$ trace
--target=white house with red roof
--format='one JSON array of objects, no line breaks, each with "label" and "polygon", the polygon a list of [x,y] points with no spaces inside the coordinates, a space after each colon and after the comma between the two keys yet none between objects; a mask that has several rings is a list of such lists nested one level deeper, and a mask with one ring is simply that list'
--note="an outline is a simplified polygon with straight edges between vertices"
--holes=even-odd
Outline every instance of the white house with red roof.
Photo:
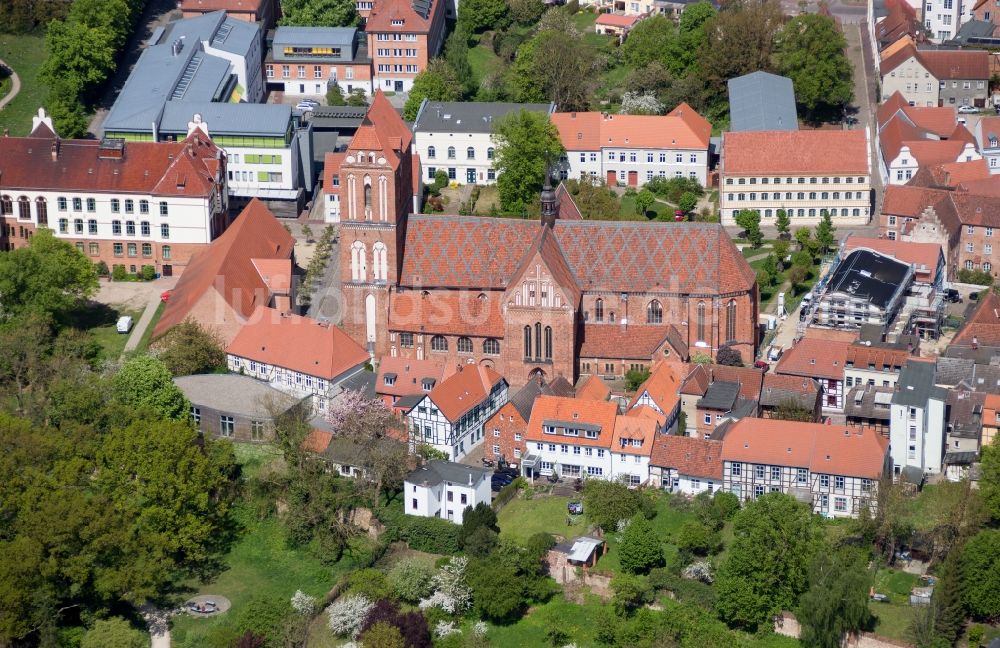
[{"label": "white house with red roof", "polygon": [[563,177],[578,178],[589,176],[606,181],[609,186],[640,186],[656,177],[668,178],[683,177],[695,179],[704,187],[707,181],[708,152],[712,127],[706,119],[685,103],[681,103],[667,115],[634,115],[593,112],[556,112],[551,116],[566,152],[562,164]]},{"label": "white house with red roof", "polygon": [[722,442],[723,479],[724,489],[736,495],[744,502],[771,492],[780,492],[791,495],[808,504],[814,512],[827,517],[856,517],[864,506],[874,506],[879,480],[891,472],[891,458],[889,454],[889,440],[872,430],[850,426],[754,418],[743,418],[730,427]]},{"label": "white house with red roof", "polygon": [[869,130],[847,130],[748,131],[724,133],[720,163],[720,208],[723,225],[733,226],[738,212],[745,209],[759,211],[762,226],[774,225],[778,210],[786,210],[794,227],[819,223],[824,210],[830,214],[835,224],[866,224],[870,216],[872,204],[871,177],[873,172],[869,152]]},{"label": "white house with red roof", "polygon": [[421,359],[385,356],[379,362],[376,379],[375,390],[378,397],[398,414],[403,415],[425,395],[431,391],[449,375],[443,362],[434,358]]},{"label": "white house with red roof", "polygon": [[670,492],[676,492],[688,495],[697,495],[703,492],[713,493],[722,489],[723,485],[722,452],[722,442],[686,436],[666,435],[656,436],[650,460],[650,482]]},{"label": "white house with red roof", "polygon": [[326,411],[333,390],[346,380],[365,370],[370,358],[367,352],[335,325],[261,306],[257,309],[226,349],[228,370],[267,382],[277,389],[299,397],[313,396],[315,410],[320,413]]},{"label": "white house with red roof", "polygon": [[487,366],[479,365],[458,366],[458,371],[434,387],[406,412],[406,421],[410,434],[410,444],[415,449],[423,444],[446,454],[449,460],[456,461],[464,457],[483,441],[485,422],[508,401],[508,383],[502,376]]}]

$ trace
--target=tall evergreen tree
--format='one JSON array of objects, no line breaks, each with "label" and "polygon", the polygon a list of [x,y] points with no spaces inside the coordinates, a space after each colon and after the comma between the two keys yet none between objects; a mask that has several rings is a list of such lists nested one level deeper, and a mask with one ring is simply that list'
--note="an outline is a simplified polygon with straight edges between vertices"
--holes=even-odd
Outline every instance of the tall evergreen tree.
[{"label": "tall evergreen tree", "polygon": [[963,630],[965,618],[965,608],[964,604],[960,556],[961,547],[953,547],[943,566],[940,579],[937,583],[933,593],[932,604],[935,616],[934,631],[936,636],[946,641],[949,645],[953,645]]}]

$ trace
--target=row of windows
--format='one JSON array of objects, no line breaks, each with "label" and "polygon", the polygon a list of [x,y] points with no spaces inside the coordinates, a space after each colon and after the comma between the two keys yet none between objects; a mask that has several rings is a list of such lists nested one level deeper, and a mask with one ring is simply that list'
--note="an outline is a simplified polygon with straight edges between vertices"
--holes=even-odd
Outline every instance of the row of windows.
[{"label": "row of windows", "polygon": [[524,358],[527,360],[532,358],[536,361],[552,361],[552,328],[549,326],[542,328],[541,323],[535,322],[533,329],[530,325],[526,325],[523,330],[524,338]]},{"label": "row of windows", "polygon": [[[831,216],[837,216],[839,211],[835,208],[823,209],[811,208],[807,210],[802,208],[798,209],[790,209],[786,210],[789,217],[815,217],[828,212]],[[857,217],[868,214],[868,208],[855,208],[851,209],[845,208],[841,208],[838,214],[842,217],[852,216]],[[766,218],[777,216],[777,212],[782,210],[764,209],[762,215]],[[734,209],[731,216],[735,219],[740,210]]]},{"label": "row of windows", "polygon": [[[627,153],[623,152],[607,151],[607,161],[629,162],[638,163],[640,154],[634,152]],[[667,163],[670,156],[666,153],[662,153],[655,154],[648,151],[645,155],[646,163],[654,163],[654,159],[660,163]],[[684,163],[684,153],[673,153],[673,163]],[[690,153],[688,157],[688,162],[692,164],[698,164],[698,153]],[[596,162],[596,153],[590,153],[589,158],[591,162]],[[580,162],[585,162],[586,153],[580,153]]]},{"label": "row of windows", "polygon": [[[754,479],[769,479],[773,481],[780,481],[782,477],[782,466],[767,466],[759,464],[746,464],[748,471],[752,469]],[[797,468],[795,474],[795,481],[799,484],[808,484],[809,471],[804,468]],[[846,478],[842,476],[832,476],[834,488],[842,491],[846,485]],[[732,462],[731,467],[731,476],[742,476],[744,464],[740,462]],[[819,474],[819,487],[824,488],[829,488],[831,484],[831,475],[825,474]],[[861,479],[861,488],[862,492],[870,492],[873,481],[869,479]]]},{"label": "row of windows", "polygon": [[[88,252],[90,256],[100,256],[100,245],[95,242],[90,242],[85,246],[84,242],[78,241],[74,246],[82,253]],[[150,258],[153,256],[153,248],[151,243],[141,243],[141,252],[143,257]],[[115,256],[124,256],[126,249],[123,243],[113,243],[113,252]],[[170,260],[172,253],[170,246],[166,245],[161,247],[161,257],[165,260]],[[127,248],[129,257],[137,257],[137,248],[135,243],[129,243]]]},{"label": "row of windows", "polygon": [[[493,338],[486,338],[482,344],[482,352],[487,355],[499,355],[500,351],[500,345],[499,341]],[[447,352],[449,348],[448,339],[440,335],[436,335],[431,338],[431,350],[437,352]],[[471,339],[467,337],[459,337],[456,343],[457,352],[462,353],[473,353],[473,343]],[[400,346],[404,348],[412,348],[413,344],[413,333],[400,333]]]},{"label": "row of windows", "polygon": [[[983,255],[991,255],[994,247],[990,244],[985,244],[983,248]],[[965,245],[965,251],[968,253],[974,253],[974,244],[968,241]]]},{"label": "row of windows", "polygon": [[[983,262],[982,266],[982,270],[986,272],[992,272],[992,264],[989,262]],[[965,268],[969,270],[975,270],[976,264],[971,260],[967,260],[965,263]]]},{"label": "row of windows", "polygon": [[[586,456],[595,456],[599,458],[603,458],[605,454],[605,450],[601,448],[583,447],[583,454]],[[536,443],[535,445],[537,450],[541,451],[545,449],[546,445],[543,443]],[[556,450],[556,444],[547,444],[549,451],[554,453]],[[573,454],[579,454],[580,446],[574,446]],[[562,448],[568,448],[568,446],[563,445]],[[564,450],[564,452],[568,452],[568,450]]]},{"label": "row of windows", "polygon": [[[470,183],[475,183],[477,176],[477,170],[473,168],[466,168],[466,182]],[[457,169],[454,167],[450,167],[446,169],[447,177],[451,180],[457,179]],[[492,181],[496,180],[496,170],[490,167],[487,171],[487,180]],[[428,167],[428,179],[433,180],[438,170],[436,167]]]},{"label": "row of windows", "polygon": [[[220,415],[219,422],[220,435],[227,438],[231,438],[234,434],[235,428],[234,417],[226,415]],[[264,436],[265,426],[263,421],[257,420],[251,420],[250,429],[251,440],[260,441],[264,440]],[[202,419],[200,408],[192,406],[190,410],[190,416],[195,425],[200,428]]]},{"label": "row of windows", "polygon": [[[736,340],[736,324],[737,308],[735,300],[731,300],[726,306],[726,341]],[[706,340],[707,325],[706,316],[706,306],[705,302],[699,302],[696,307],[696,328],[698,340]],[[647,324],[660,324],[663,320],[663,311],[661,303],[657,300],[653,300],[647,304],[646,313]],[[594,304],[593,317],[595,322],[604,322],[605,306],[603,298],[597,298]],[[609,311],[608,322],[615,323],[615,311]]]},{"label": "row of windows", "polygon": [[377,51],[377,55],[384,57],[407,57],[414,58],[418,56],[418,49],[400,49],[378,48]]},{"label": "row of windows", "polygon": [[[398,72],[415,73],[419,72],[419,66],[411,64],[404,65],[398,64],[378,64],[378,72]],[[391,83],[391,81],[387,79],[387,85]]]},{"label": "row of windows", "polygon": [[[824,200],[841,200],[841,192],[836,191],[834,192],[799,192],[795,193],[789,192],[784,193],[784,200],[815,200],[819,199]],[[754,192],[748,193],[727,193],[727,200],[751,201],[762,200],[760,201],[775,200],[782,200],[782,194],[778,192],[771,193],[765,192],[758,193]],[[864,192],[843,192],[843,199],[848,200],[864,200]]]},{"label": "row of windows", "polygon": [[[476,158],[475,148],[471,146],[466,148],[466,159],[471,160]],[[428,159],[436,159],[436,146],[428,146],[427,151],[427,155]],[[456,159],[456,148],[450,145],[447,149],[447,159]],[[488,160],[494,159],[495,151],[494,147],[487,147],[486,156]]]},{"label": "row of windows", "polygon": [[[806,177],[791,178],[771,177],[763,177],[759,179],[759,184],[772,184],[776,185],[783,184],[807,184]],[[808,184],[841,184],[842,177],[817,177],[813,176],[808,178]],[[758,178],[754,177],[746,178],[740,177],[735,180],[735,184],[743,185],[747,184],[752,185],[758,184]],[[865,177],[851,177],[842,178],[844,183],[849,184],[857,183],[864,184],[866,179]],[[734,184],[734,178],[726,178],[725,184],[730,186]]]},{"label": "row of windows", "polygon": [[228,170],[228,180],[238,182],[258,182],[283,183],[283,174],[280,172],[274,172],[260,171],[256,172],[250,171],[238,171]]},{"label": "row of windows", "polygon": [[[312,70],[314,79],[323,79],[322,66],[314,65]],[[268,63],[265,67],[266,77],[270,79],[274,78],[274,66]],[[350,80],[354,79],[354,69],[350,66],[345,66],[345,79]],[[298,78],[303,79],[307,78],[306,71],[306,66],[300,65],[297,68]],[[290,67],[287,65],[282,65],[281,78],[286,79],[290,78]],[[330,65],[329,72],[330,78],[337,79],[337,68]]]},{"label": "row of windows", "polygon": [[[31,220],[31,200],[26,196],[20,196],[18,199],[18,220]],[[39,224],[47,224],[47,200],[43,197],[38,197],[35,199],[36,209]],[[13,203],[12,198],[8,195],[4,195],[0,197],[0,216],[6,216],[13,215]]]},{"label": "row of windows", "polygon": [[[86,222],[87,230],[86,234],[95,235],[99,234],[98,223],[96,219],[90,219]],[[84,219],[73,219],[73,234],[84,234]],[[58,223],[59,233],[64,234],[69,234],[69,218],[60,218]],[[136,236],[136,223],[132,221],[125,221],[125,236]],[[141,221],[139,230],[142,236],[146,237],[151,236],[151,224],[147,221]],[[120,236],[123,232],[121,220],[112,220],[112,235]],[[160,236],[165,239],[169,238],[170,226],[163,222],[160,226]]]},{"label": "row of windows", "polygon": [[376,33],[376,40],[381,41],[387,41],[391,40],[398,41],[402,40],[411,41],[417,41],[416,34],[405,34],[395,33],[391,34],[383,33]]}]

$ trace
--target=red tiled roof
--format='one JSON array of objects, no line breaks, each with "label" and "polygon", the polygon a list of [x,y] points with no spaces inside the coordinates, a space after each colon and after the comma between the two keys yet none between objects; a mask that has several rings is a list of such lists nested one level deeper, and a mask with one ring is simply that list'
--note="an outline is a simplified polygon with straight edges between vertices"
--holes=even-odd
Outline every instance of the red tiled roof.
[{"label": "red tiled roof", "polygon": [[978,346],[1000,347],[1000,296],[992,291],[984,291],[985,295],[981,297],[980,302],[972,314],[965,322],[952,341],[952,345],[961,346],[972,346],[974,337]]},{"label": "red tiled roof", "polygon": [[656,421],[658,425],[663,426],[666,422],[666,416],[658,412],[650,406],[644,404],[633,407],[626,412],[623,416],[641,418]]},{"label": "red tiled roof", "polygon": [[880,371],[898,371],[913,357],[911,353],[903,350],[857,344],[853,344],[848,347],[845,362],[857,369],[866,369],[873,368]]},{"label": "red tiled roof", "polygon": [[504,336],[505,328],[502,312],[502,293],[495,291],[480,292],[453,290],[407,290],[390,294],[389,329],[393,331],[407,331],[419,333],[450,335],[466,335],[472,337],[491,337],[500,338]]},{"label": "red tiled roof", "polygon": [[[339,194],[340,189],[339,176],[341,166],[347,154],[346,152],[328,152],[325,154],[323,178],[323,190],[325,194]],[[337,183],[334,182],[334,178],[337,178]]]},{"label": "red tiled roof", "polygon": [[950,196],[960,220],[963,225],[972,225],[984,227],[1000,227],[1000,201],[984,196],[963,192],[955,192]]},{"label": "red tiled roof", "polygon": [[650,464],[659,467],[676,469],[681,475],[721,480],[723,476],[723,463],[722,458],[723,442],[690,437],[660,434],[655,438]]},{"label": "red tiled roof", "polygon": [[595,112],[556,112],[550,117],[559,131],[561,141],[566,149],[572,151],[598,151],[605,147],[623,147],[655,149],[684,149],[703,150],[708,149],[712,126],[685,103],[667,115],[632,115]]},{"label": "red tiled roof", "polygon": [[667,326],[630,326],[626,328],[613,324],[594,324],[586,323],[583,328],[581,345],[579,355],[584,358],[633,359],[650,360],[659,346],[667,339]]},{"label": "red tiled roof", "polygon": [[[377,393],[395,396],[417,395],[424,393],[423,386],[423,379],[428,378],[433,379],[437,385],[443,381],[448,374],[445,362],[432,358],[419,359],[387,356],[383,356],[379,363],[376,379],[375,389]],[[396,378],[393,385],[386,385],[384,380],[385,374],[395,374]]]},{"label": "red tiled roof", "polygon": [[288,295],[290,290],[292,277],[292,264],[291,259],[258,258],[254,258],[250,260],[260,276],[272,294],[277,294]]},{"label": "red tiled roof", "polygon": [[[563,443],[586,446],[611,447],[617,415],[617,406],[614,402],[576,399],[546,395],[540,395],[535,401],[525,436],[525,440]],[[569,424],[582,423],[598,426],[600,430],[597,439],[589,439],[583,436],[571,437],[560,435],[546,435],[543,431],[543,421],[561,421]]]},{"label": "red tiled roof", "polygon": [[807,468],[814,473],[877,479],[882,475],[889,440],[872,431],[852,427],[771,419],[743,418],[730,428],[722,442],[722,457],[725,461]]},{"label": "red tiled roof", "polygon": [[705,365],[698,364],[688,365],[690,369],[687,375],[683,380],[682,384],[679,390],[680,394],[703,396],[706,392],[712,381],[708,370]]},{"label": "red tiled roof", "polygon": [[910,106],[901,92],[897,91],[877,108],[878,125],[881,130],[892,118],[897,118],[901,115],[917,127],[933,133],[942,138],[947,138],[954,132],[957,124],[956,111],[953,106],[929,107]]},{"label": "red tiled roof", "polygon": [[919,218],[927,207],[936,205],[949,200],[949,192],[945,190],[908,185],[888,185],[885,189],[882,210],[883,214],[915,218]]},{"label": "red tiled roof", "polygon": [[801,392],[807,394],[813,394],[817,392],[817,385],[813,379],[789,375],[782,375],[770,373],[764,375],[763,382],[763,390],[772,389],[779,389],[785,391],[792,391]]},{"label": "red tiled roof", "polygon": [[629,405],[630,409],[636,406],[637,401],[645,394],[653,401],[662,412],[669,413],[673,410],[679,400],[679,391],[681,384],[681,372],[684,366],[662,360],[656,363],[646,381],[638,388]]},{"label": "red tiled roof", "polygon": [[645,16],[639,15],[627,15],[603,13],[596,19],[595,24],[616,27],[629,28]]},{"label": "red tiled roof", "polygon": [[267,305],[272,291],[254,264],[254,259],[290,259],[295,241],[262,202],[255,198],[250,202],[227,230],[207,247],[195,253],[173,292],[154,330],[154,336],[158,337],[187,317],[195,305],[208,290],[215,290],[243,318],[249,317],[259,305]]},{"label": "red tiled roof", "polygon": [[707,364],[705,367],[712,382],[719,381],[739,383],[740,387],[740,397],[755,401],[759,400],[764,374],[762,370],[752,367],[741,367],[713,364]]},{"label": "red tiled roof", "polygon": [[920,50],[918,54],[924,65],[937,80],[949,80],[986,79],[990,77],[988,52],[982,50]]},{"label": "red tiled roof", "polygon": [[504,379],[491,368],[481,365],[463,365],[462,369],[434,387],[428,395],[449,421],[455,422],[471,409],[486,399],[495,385]]},{"label": "red tiled roof", "polygon": [[957,139],[955,140],[917,140],[904,142],[904,146],[908,147],[910,153],[917,161],[920,166],[937,164],[952,163],[957,162],[965,149],[966,143]]},{"label": "red tiled roof", "polygon": [[[609,290],[614,292],[663,291],[685,293],[749,291],[757,280],[755,274],[720,225],[695,223],[678,224],[559,220],[551,231],[577,285],[583,291]],[[417,216],[409,218],[400,283],[404,286],[506,289],[528,252],[538,241],[539,223],[525,220],[455,216]],[[689,262],[693,257],[701,260],[697,265]]]},{"label": "red tiled roof", "polygon": [[923,243],[864,237],[851,234],[844,243],[844,253],[861,248],[869,249],[884,255],[900,260],[913,266],[919,279],[923,281],[933,280],[938,268],[938,263],[943,254],[940,244]]},{"label": "red tiled roof", "polygon": [[803,130],[788,131],[723,132],[722,176],[774,174],[803,176],[821,174],[838,175],[866,175],[870,173],[868,146],[864,130]]},{"label": "red tiled roof", "polygon": [[[441,9],[437,6],[441,0],[429,0],[430,8],[428,12],[428,18],[424,18],[414,10],[409,0],[380,0],[374,4],[365,23],[365,31],[370,34],[377,32],[401,32],[423,34],[429,33],[432,23],[431,18]],[[402,24],[396,25],[391,24],[395,20],[402,20]]]},{"label": "red tiled roof", "polygon": [[[207,135],[197,130],[180,142],[126,142],[121,157],[114,157],[115,152],[104,148],[99,140],[61,140],[43,136],[38,128],[34,137],[0,137],[0,177],[5,190],[79,191],[151,194],[155,196],[168,196],[208,198],[213,192],[218,165],[216,160],[222,153]],[[54,160],[51,153],[54,146],[58,152]]]},{"label": "red tiled roof", "polygon": [[583,220],[583,216],[564,183],[560,182],[555,190],[558,207],[558,213],[557,218],[561,220]]},{"label": "red tiled roof", "polygon": [[368,352],[336,326],[306,317],[285,313],[262,306],[257,309],[226,349],[227,353],[244,358],[295,371],[303,374],[331,380],[354,368],[365,364],[370,358]]},{"label": "red tiled roof", "polygon": [[328,431],[313,428],[309,433],[304,440],[302,444],[303,449],[318,454],[324,452],[329,446],[333,438],[333,433]]},{"label": "red tiled roof", "polygon": [[775,373],[828,379],[843,380],[844,367],[850,343],[806,337],[797,342],[785,351],[775,368]]},{"label": "red tiled roof", "polygon": [[[611,450],[616,453],[623,454],[639,455],[649,457],[652,451],[654,440],[658,435],[659,424],[655,419],[633,416],[617,416],[615,420]],[[631,445],[634,440],[641,441],[641,446]],[[625,445],[621,442],[625,440]]]},{"label": "red tiled roof", "polygon": [[576,388],[575,397],[579,399],[588,400],[607,401],[612,392],[599,376],[591,375],[584,378]]},{"label": "red tiled roof", "polygon": [[926,139],[927,133],[914,125],[911,121],[897,114],[881,127],[879,134],[879,142],[883,159],[887,164],[894,160],[898,155],[903,146],[911,142]]}]

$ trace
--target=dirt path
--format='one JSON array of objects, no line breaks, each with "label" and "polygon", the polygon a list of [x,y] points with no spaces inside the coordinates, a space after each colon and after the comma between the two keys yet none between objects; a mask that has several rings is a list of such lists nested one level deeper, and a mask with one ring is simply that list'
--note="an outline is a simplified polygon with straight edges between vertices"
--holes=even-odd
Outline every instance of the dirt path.
[{"label": "dirt path", "polygon": [[3,97],[0,101],[0,111],[15,98],[20,91],[21,87],[21,82],[19,76],[13,68],[2,60],[0,60],[0,67],[5,68],[10,71],[11,84],[11,88],[8,94]]}]

